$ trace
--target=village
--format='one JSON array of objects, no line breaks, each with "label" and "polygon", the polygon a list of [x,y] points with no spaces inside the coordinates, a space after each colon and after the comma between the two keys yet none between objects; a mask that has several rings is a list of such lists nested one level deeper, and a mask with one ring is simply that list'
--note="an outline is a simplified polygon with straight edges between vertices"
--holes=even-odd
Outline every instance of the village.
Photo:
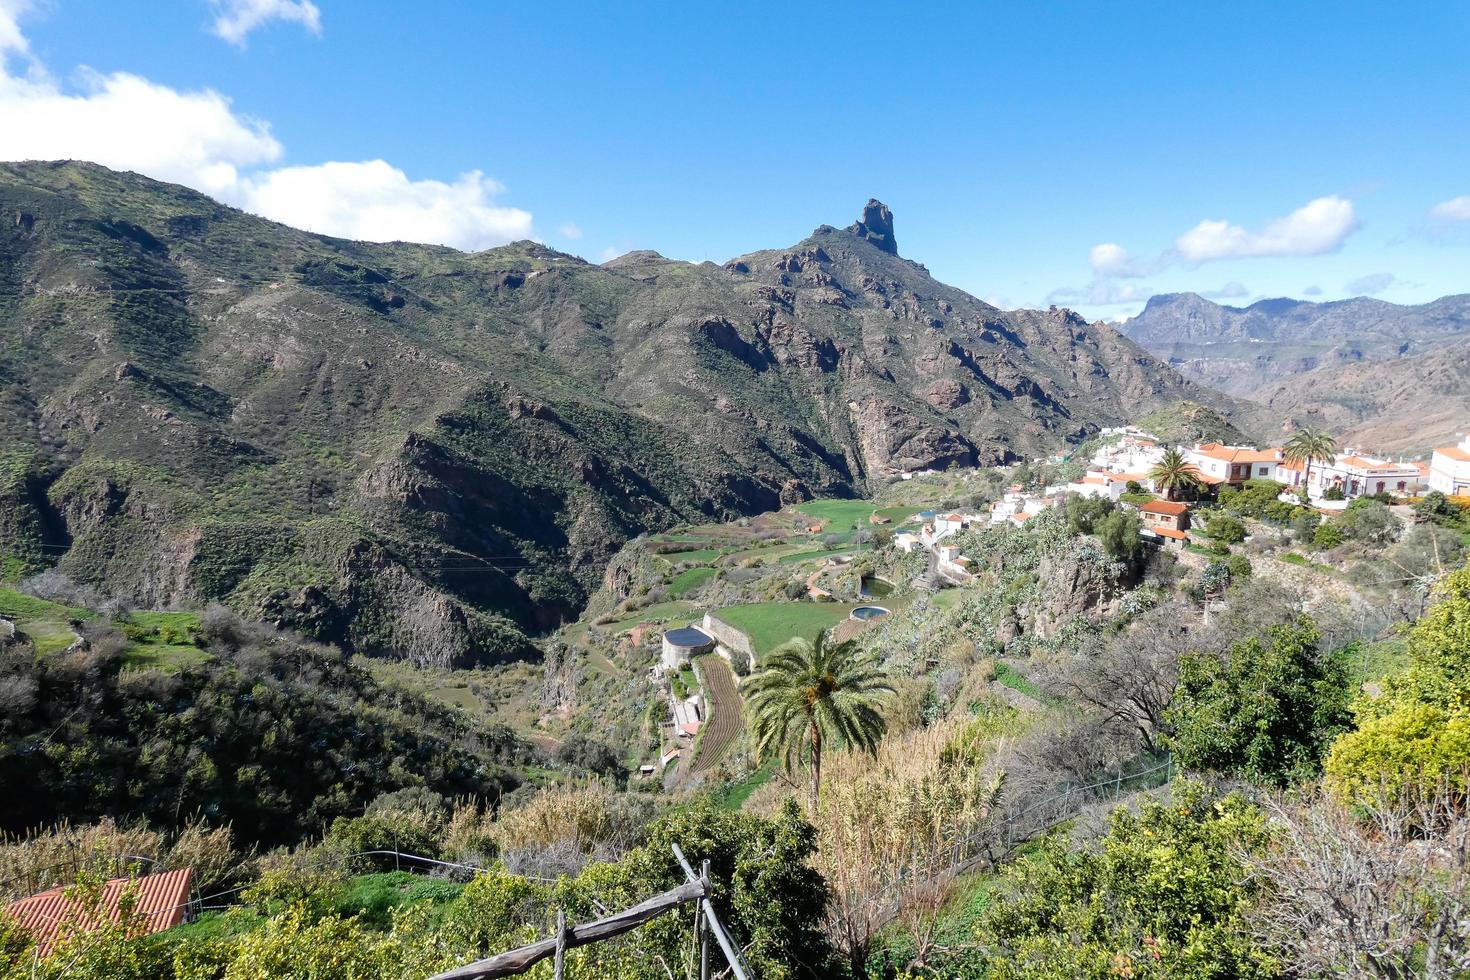
[{"label": "village", "polygon": [[[1039,514],[1065,505],[1070,497],[1099,499],[1138,515],[1138,534],[1147,547],[1209,555],[1221,548],[1192,523],[1196,510],[1218,503],[1222,490],[1280,484],[1277,501],[1327,518],[1345,512],[1356,499],[1372,498],[1397,507],[1409,519],[1406,505],[1433,491],[1452,498],[1470,495],[1470,435],[1455,445],[1435,448],[1427,460],[1378,457],[1355,447],[1304,452],[1289,445],[1261,448],[1206,441],[1171,446],[1152,433],[1132,425],[1102,429],[1089,455],[1078,460],[1064,455],[1034,462],[1039,466],[1082,468],[1074,479],[1034,487],[1013,481],[985,509],[911,509],[911,513],[888,515],[874,509],[865,522],[874,546],[921,557],[925,570],[913,584],[930,592],[967,586],[976,580],[975,561],[955,542],[962,532],[1005,526],[1022,527]],[[648,779],[667,771],[680,779],[712,769],[737,734],[733,720],[739,718],[739,682],[765,652],[727,611],[711,608],[699,619],[658,633],[658,659],[649,673],[668,699],[657,763],[643,763],[639,774]],[[835,643],[853,639],[891,612],[887,606],[874,604],[870,586],[888,592],[894,584],[859,571],[857,605],[849,605],[841,619],[826,624]],[[816,558],[814,571],[803,575],[802,601],[831,602],[837,597],[820,583],[852,564],[858,552],[844,550]],[[916,486],[940,473],[900,473],[900,483]],[[654,624],[640,624],[630,632],[634,645],[655,634]],[[705,731],[718,718],[731,730]],[[978,470],[958,476],[964,481],[987,471]],[[799,530],[821,533],[822,522]]]}]

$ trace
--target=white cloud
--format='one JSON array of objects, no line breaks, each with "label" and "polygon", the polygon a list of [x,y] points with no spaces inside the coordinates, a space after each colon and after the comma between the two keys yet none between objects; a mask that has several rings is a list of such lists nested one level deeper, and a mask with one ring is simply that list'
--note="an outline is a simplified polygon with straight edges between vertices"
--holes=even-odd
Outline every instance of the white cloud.
[{"label": "white cloud", "polygon": [[1099,276],[1129,278],[1138,277],[1144,274],[1135,267],[1134,258],[1123,247],[1115,243],[1103,243],[1093,247],[1090,251],[1089,260],[1093,272]]},{"label": "white cloud", "polygon": [[609,246],[602,249],[599,254],[600,260],[605,263],[619,257],[629,250]]},{"label": "white cloud", "polygon": [[7,52],[28,53],[29,49],[28,43],[19,26],[20,17],[29,10],[32,5],[31,0],[0,0],[0,58]]},{"label": "white cloud", "polygon": [[445,244],[467,250],[477,250],[531,236],[532,216],[528,212],[491,203],[501,186],[476,171],[462,175],[452,184],[433,180],[412,180],[401,170],[381,160],[362,162],[331,162],[318,165],[281,168],[245,180],[241,187],[244,207],[259,214],[319,233],[370,241],[402,240]]},{"label": "white cloud", "polygon": [[1429,218],[1439,221],[1470,221],[1470,195],[1463,195],[1439,203],[1430,209]]},{"label": "white cloud", "polygon": [[568,222],[561,225],[558,230],[560,237],[570,240],[580,240],[583,236],[583,231],[579,226],[572,222]]},{"label": "white cloud", "polygon": [[1319,296],[1323,294],[1323,291],[1321,287],[1316,285],[1307,286],[1303,291],[1304,295],[1311,296]]},{"label": "white cloud", "polygon": [[1144,284],[1122,283],[1106,279],[1094,280],[1085,287],[1062,287],[1052,290],[1045,300],[1050,304],[1078,302],[1093,306],[1120,305],[1141,302],[1153,294],[1153,290]]},{"label": "white cloud", "polygon": [[1250,295],[1248,288],[1238,281],[1232,281],[1215,290],[1199,293],[1202,297],[1210,299],[1228,299],[1243,298]]},{"label": "white cloud", "polygon": [[322,31],[319,8],[310,0],[212,0],[217,15],[211,29],[214,34],[234,45],[243,47],[249,34],[256,29],[274,20],[299,23],[311,33],[319,37]]},{"label": "white cloud", "polygon": [[1344,292],[1354,295],[1374,295],[1383,291],[1396,282],[1396,278],[1392,273],[1383,272],[1366,275],[1353,280],[1344,285]]},{"label": "white cloud", "polygon": [[1175,249],[1184,261],[1196,264],[1213,260],[1245,257],[1318,255],[1336,250],[1358,226],[1352,201],[1334,195],[1316,199],[1284,217],[1269,222],[1261,232],[1252,232],[1223,220],[1204,220],[1175,240]]},{"label": "white cloud", "polygon": [[[379,241],[408,240],[475,250],[531,236],[532,217],[527,211],[494,203],[503,187],[475,170],[450,182],[414,179],[385,161],[337,162],[272,169],[286,154],[266,123],[235,111],[226,97],[212,90],[180,91],[129,73],[101,74],[83,69],[75,89],[63,89],[37,63],[21,78],[0,60],[0,160],[80,159],[187,185],[229,203],[281,222],[326,234]],[[16,21],[28,8],[28,0],[0,0],[0,55],[28,50]]]}]

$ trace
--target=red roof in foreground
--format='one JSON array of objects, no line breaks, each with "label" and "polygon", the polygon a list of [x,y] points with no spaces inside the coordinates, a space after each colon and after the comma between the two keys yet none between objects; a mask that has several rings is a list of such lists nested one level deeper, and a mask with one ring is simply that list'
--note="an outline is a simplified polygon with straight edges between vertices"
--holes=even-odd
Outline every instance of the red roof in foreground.
[{"label": "red roof in foreground", "polygon": [[[188,901],[192,875],[191,869],[186,868],[164,873],[148,875],[136,879],[118,878],[104,883],[102,895],[102,910],[113,923],[119,920],[119,902],[130,889],[135,889],[137,902],[134,908],[144,934],[160,932],[182,923]],[[11,902],[3,910],[30,934],[37,944],[37,954],[43,957],[49,954],[63,925],[72,924],[84,931],[99,925],[80,904],[67,897],[63,887],[58,886],[30,897]]]},{"label": "red roof in foreground", "polygon": [[1185,513],[1189,509],[1186,503],[1171,501],[1160,499],[1155,499],[1144,504],[1139,508],[1141,512],[1153,513],[1171,516],[1177,516]]},{"label": "red roof in foreground", "polygon": [[1149,530],[1158,535],[1178,540],[1189,540],[1189,535],[1185,532],[1165,527],[1154,527]]}]

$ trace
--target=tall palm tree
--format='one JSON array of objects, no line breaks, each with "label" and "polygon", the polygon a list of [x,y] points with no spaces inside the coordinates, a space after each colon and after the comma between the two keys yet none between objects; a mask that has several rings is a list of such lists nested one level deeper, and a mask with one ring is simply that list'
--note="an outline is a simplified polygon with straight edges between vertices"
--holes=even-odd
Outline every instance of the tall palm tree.
[{"label": "tall palm tree", "polygon": [[792,771],[804,760],[809,761],[811,776],[811,806],[815,810],[820,792],[822,751],[827,743],[873,751],[887,728],[878,708],[893,690],[884,671],[872,660],[859,656],[854,643],[830,644],[825,631],[813,642],[803,638],[793,639],[772,652],[761,669],[742,685],[758,754],[762,761],[779,756],[787,771]]},{"label": "tall palm tree", "polygon": [[1305,468],[1302,492],[1306,493],[1310,480],[1311,466],[1314,461],[1325,463],[1331,462],[1335,457],[1336,443],[1333,437],[1322,431],[1309,428],[1304,428],[1296,431],[1284,445],[1283,455],[1286,461],[1297,463],[1305,463]]},{"label": "tall palm tree", "polygon": [[1202,485],[1198,469],[1186,459],[1182,451],[1177,448],[1169,448],[1163,454],[1159,462],[1152,467],[1149,476],[1155,487],[1164,491],[1167,499],[1174,500],[1176,492],[1196,490]]}]

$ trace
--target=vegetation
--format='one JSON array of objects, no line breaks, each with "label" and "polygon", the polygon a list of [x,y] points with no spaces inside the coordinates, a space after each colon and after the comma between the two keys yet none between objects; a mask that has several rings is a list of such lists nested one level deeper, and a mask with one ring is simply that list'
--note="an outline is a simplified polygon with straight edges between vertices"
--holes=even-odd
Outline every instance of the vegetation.
[{"label": "vegetation", "polygon": [[1327,463],[1333,460],[1336,450],[1336,442],[1334,438],[1322,431],[1309,428],[1302,428],[1293,433],[1283,447],[1283,454],[1286,461],[1304,465],[1303,488],[1310,483],[1312,463],[1316,462]]},{"label": "vegetation", "polygon": [[1179,662],[1179,681],[1167,719],[1174,730],[1166,741],[1185,768],[1243,776],[1254,781],[1281,785],[1316,776],[1329,743],[1347,726],[1351,687],[1341,655],[1319,650],[1321,635],[1310,621],[1304,620],[1270,629],[1267,640],[1253,637],[1233,645],[1225,656],[1189,653]]},{"label": "vegetation", "polygon": [[823,745],[872,751],[884,735],[886,723],[880,709],[886,696],[894,692],[883,671],[860,655],[855,645],[830,643],[824,631],[813,641],[795,638],[774,651],[743,686],[757,751],[762,761],[777,760],[790,772],[803,763],[810,769],[810,803],[814,810],[820,797]]},{"label": "vegetation", "polygon": [[1154,465],[1150,471],[1150,478],[1154,485],[1165,493],[1166,499],[1173,500],[1180,496],[1189,495],[1197,491],[1202,485],[1199,472],[1185,457],[1181,451],[1173,446],[1166,450],[1158,463]]}]

